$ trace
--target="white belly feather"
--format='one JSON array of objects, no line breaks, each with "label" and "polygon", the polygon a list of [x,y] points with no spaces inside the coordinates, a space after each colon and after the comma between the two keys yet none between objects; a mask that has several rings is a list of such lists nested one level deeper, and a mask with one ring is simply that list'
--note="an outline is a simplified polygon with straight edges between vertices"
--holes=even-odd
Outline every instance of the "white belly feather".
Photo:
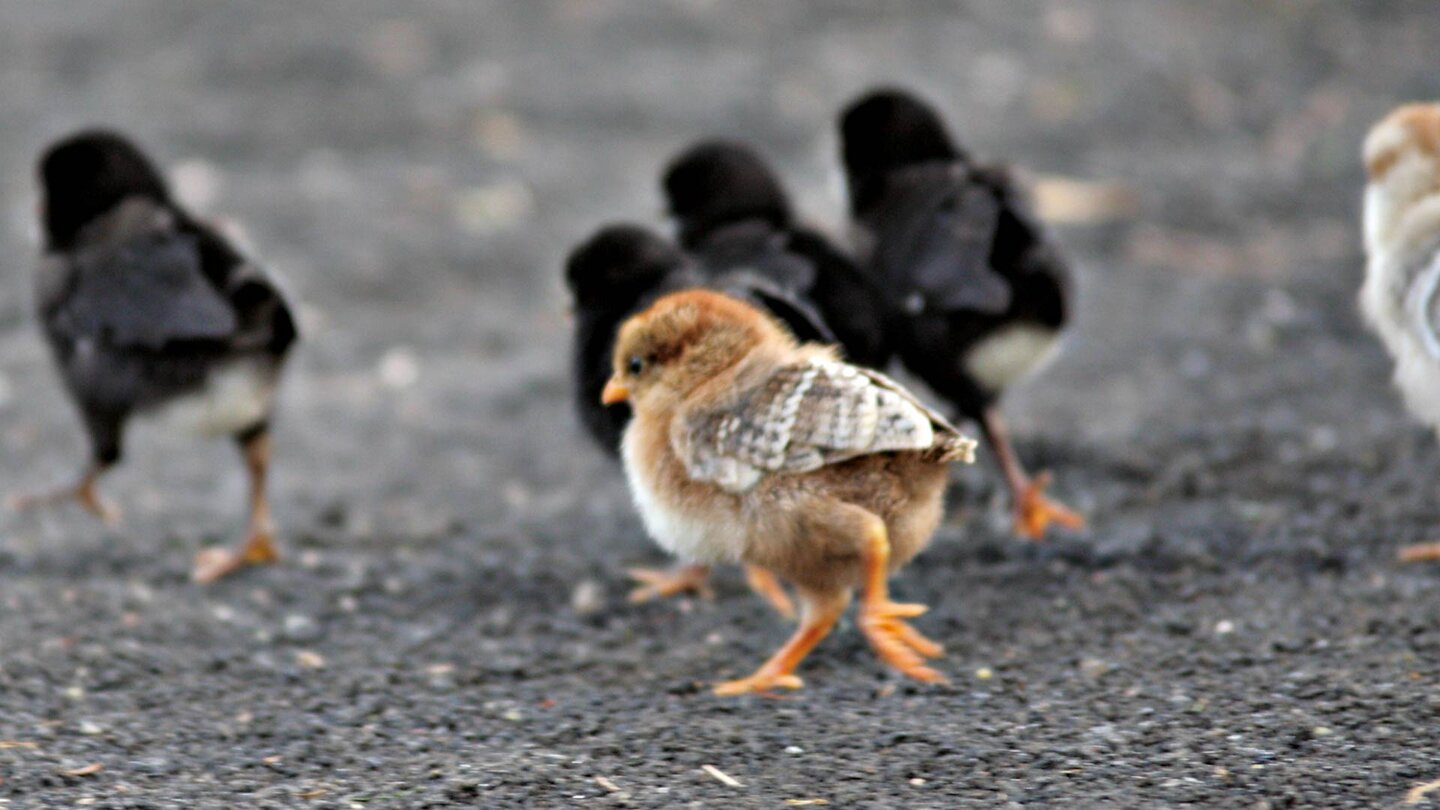
[{"label": "white belly feather", "polygon": [[215,370],[208,377],[204,386],[198,390],[165,403],[152,413],[158,420],[179,429],[205,436],[219,436],[232,435],[256,425],[266,418],[274,392],[274,373],[265,360],[247,360],[233,362]]},{"label": "white belly feather", "polygon": [[661,496],[652,482],[658,470],[641,470],[636,447],[638,440],[633,429],[627,429],[622,446],[624,465],[633,501],[648,533],[666,551],[685,560],[707,563],[737,563],[747,540],[748,532],[740,519],[703,519],[695,514],[697,506],[692,505],[690,510],[680,509]]},{"label": "white belly feather", "polygon": [[1030,324],[1016,324],[1002,329],[978,343],[969,353],[965,361],[966,371],[987,391],[998,392],[1040,367],[1051,358],[1058,343],[1056,331]]}]

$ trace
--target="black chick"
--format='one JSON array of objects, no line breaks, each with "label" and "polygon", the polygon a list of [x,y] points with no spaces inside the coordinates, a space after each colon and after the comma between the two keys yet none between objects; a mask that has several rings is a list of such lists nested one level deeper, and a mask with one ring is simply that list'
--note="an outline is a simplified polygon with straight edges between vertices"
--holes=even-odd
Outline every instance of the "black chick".
[{"label": "black chick", "polygon": [[575,249],[566,261],[565,276],[571,295],[575,325],[571,355],[576,408],[583,426],[601,449],[613,456],[619,453],[620,441],[631,414],[627,404],[602,405],[599,397],[613,370],[611,366],[613,345],[620,324],[663,294],[701,286],[723,292],[767,308],[804,340],[834,341],[819,315],[768,276],[741,268],[712,273],[701,270],[675,244],[642,227],[622,224],[604,227]]},{"label": "black chick", "polygon": [[1077,529],[1084,525],[1080,516],[1043,496],[1048,474],[1029,479],[1013,449],[996,403],[1006,387],[1043,364],[1051,354],[1069,317],[1070,271],[1005,168],[978,167],[951,138],[935,110],[904,92],[879,90],[854,102],[842,112],[840,131],[852,213],[873,281],[887,292],[891,339],[902,362],[966,417],[978,422],[995,453],[1014,499],[1017,532],[1038,540],[1051,522]]},{"label": "black chick", "polygon": [[613,348],[619,325],[662,293],[700,284],[678,247],[645,228],[628,225],[613,225],[601,229],[571,253],[566,263],[566,281],[571,293],[575,325],[572,348],[575,402],[583,426],[603,451],[616,456],[631,413],[627,404],[601,405],[602,388],[611,375]]},{"label": "black chick", "polygon": [[[735,294],[729,287],[742,283],[751,287],[750,298],[764,305],[803,340],[840,343],[850,361],[879,368],[888,360],[884,313],[878,293],[859,268],[819,233],[796,223],[787,197],[773,171],[753,150],[742,144],[724,141],[705,141],[688,148],[671,162],[662,180],[670,214],[676,219],[680,244],[696,258],[711,287]],[[820,322],[807,332],[806,322]]]},{"label": "black chick", "polygon": [[249,481],[248,534],[236,549],[208,549],[197,558],[194,579],[208,582],[246,565],[278,560],[265,485],[271,452],[269,425],[279,376],[298,335],[291,308],[271,278],[210,227],[194,219],[174,201],[158,169],[126,138],[111,132],[87,130],[50,146],[38,163],[43,195],[44,255],[37,271],[37,308],[42,328],[67,390],[77,406],[90,439],[91,460],[77,483],[56,492],[13,499],[17,509],[72,499],[107,521],[117,516],[96,494],[97,479],[122,458],[124,430],[132,417],[166,410],[208,435],[230,435],[240,444]]},{"label": "black chick", "polygon": [[[720,289],[761,304],[771,292],[763,280],[734,276],[714,282],[706,279],[674,244],[644,228],[631,225],[613,225],[601,229],[572,252],[566,262],[565,275],[571,294],[575,325],[572,348],[572,369],[577,408],[582,423],[594,441],[611,456],[618,455],[631,414],[628,403],[602,404],[602,392],[613,371],[613,352],[619,326],[662,295],[699,286]],[[671,569],[632,568],[627,573],[641,585],[629,595],[633,603],[690,591],[708,594],[709,565],[690,564]],[[748,583],[783,615],[793,615],[793,606],[780,583],[768,571],[748,565],[746,572]],[[819,328],[801,313],[789,312],[802,331]]]}]

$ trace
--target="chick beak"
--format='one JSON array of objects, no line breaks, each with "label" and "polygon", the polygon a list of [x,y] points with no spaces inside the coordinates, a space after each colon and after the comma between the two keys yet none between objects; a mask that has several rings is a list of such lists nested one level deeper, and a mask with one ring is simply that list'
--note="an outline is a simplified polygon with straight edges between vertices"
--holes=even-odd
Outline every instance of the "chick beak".
[{"label": "chick beak", "polygon": [[627,401],[631,392],[616,378],[612,377],[606,384],[601,395],[601,403],[605,405],[612,405]]}]

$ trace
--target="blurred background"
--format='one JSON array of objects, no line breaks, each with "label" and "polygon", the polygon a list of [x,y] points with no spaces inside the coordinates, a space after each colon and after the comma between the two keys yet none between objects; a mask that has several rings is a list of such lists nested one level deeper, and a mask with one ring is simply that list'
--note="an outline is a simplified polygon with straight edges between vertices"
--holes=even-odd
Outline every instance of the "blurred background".
[{"label": "blurred background", "polygon": [[[1440,454],[1388,388],[1389,362],[1358,322],[1360,142],[1369,125],[1398,102],[1440,97],[1440,5],[1406,2],[823,2],[615,1],[214,3],[10,0],[0,10],[0,491],[13,492],[64,479],[84,460],[81,432],[63,400],[29,308],[36,239],[34,161],[47,142],[84,125],[122,129],[167,167],[181,199],[200,214],[234,221],[300,300],[304,343],[281,398],[274,497],[291,563],[200,591],[184,581],[193,551],[239,532],[243,482],[231,448],[140,427],[104,490],[127,510],[125,525],[110,531],[71,511],[0,519],[0,735],[37,745],[0,751],[0,797],[155,789],[190,798],[232,789],[265,798],[415,802],[427,796],[615,796],[591,776],[610,774],[642,804],[723,798],[731,788],[690,774],[703,758],[738,749],[752,798],[823,797],[834,774],[852,774],[852,799],[894,790],[914,807],[947,795],[1217,800],[1307,795],[1295,775],[1319,767],[1352,767],[1356,782],[1308,797],[1391,797],[1422,775],[1425,745],[1405,746],[1406,718],[1433,723],[1433,671],[1409,680],[1417,649],[1440,647],[1434,575],[1389,569],[1393,545],[1434,534]],[[670,155],[702,136],[745,138],[776,163],[807,220],[844,235],[834,116],[843,103],[876,84],[905,85],[937,104],[971,152],[1027,168],[1079,274],[1079,316],[1061,357],[1006,404],[1023,453],[1057,473],[1057,495],[1091,515],[1092,533],[1033,548],[1009,538],[1002,490],[986,463],[958,474],[950,523],[900,593],[937,605],[925,631],[946,641],[957,690],[872,702],[876,670],[852,632],[826,643],[787,721],[737,719],[687,685],[764,654],[784,630],[732,584],[718,602],[627,609],[622,568],[659,558],[632,515],[618,471],[587,443],[571,413],[562,261],[571,247],[604,222],[662,222],[657,176]],[[1293,719],[1273,683],[1296,669],[1344,682],[1327,667],[1368,668],[1397,689],[1384,712],[1358,700],[1344,751],[1313,740],[1252,771],[1269,735],[1337,726],[1335,719]],[[1127,727],[1145,706],[1200,742],[1184,756]],[[1226,621],[1251,663],[1182,664]],[[1318,637],[1355,640],[1343,661],[1307,644]],[[1000,675],[978,699],[963,682],[981,668]],[[906,729],[932,747],[917,751],[876,735]],[[1185,708],[1204,698],[1214,725],[1193,729]],[[1200,734],[1246,726],[1240,742]],[[531,718],[543,699],[570,713]],[[590,764],[563,768],[534,750]],[[813,753],[772,762],[788,744]],[[95,761],[105,772],[58,778]]]}]

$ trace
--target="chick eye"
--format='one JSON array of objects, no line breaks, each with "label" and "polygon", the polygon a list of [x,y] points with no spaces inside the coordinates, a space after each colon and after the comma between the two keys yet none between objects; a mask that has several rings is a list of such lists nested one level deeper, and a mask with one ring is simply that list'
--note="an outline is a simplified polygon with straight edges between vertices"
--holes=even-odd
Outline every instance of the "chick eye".
[{"label": "chick eye", "polygon": [[639,375],[645,370],[645,363],[644,359],[638,356],[632,356],[628,359],[627,366],[628,372],[632,375]]}]

